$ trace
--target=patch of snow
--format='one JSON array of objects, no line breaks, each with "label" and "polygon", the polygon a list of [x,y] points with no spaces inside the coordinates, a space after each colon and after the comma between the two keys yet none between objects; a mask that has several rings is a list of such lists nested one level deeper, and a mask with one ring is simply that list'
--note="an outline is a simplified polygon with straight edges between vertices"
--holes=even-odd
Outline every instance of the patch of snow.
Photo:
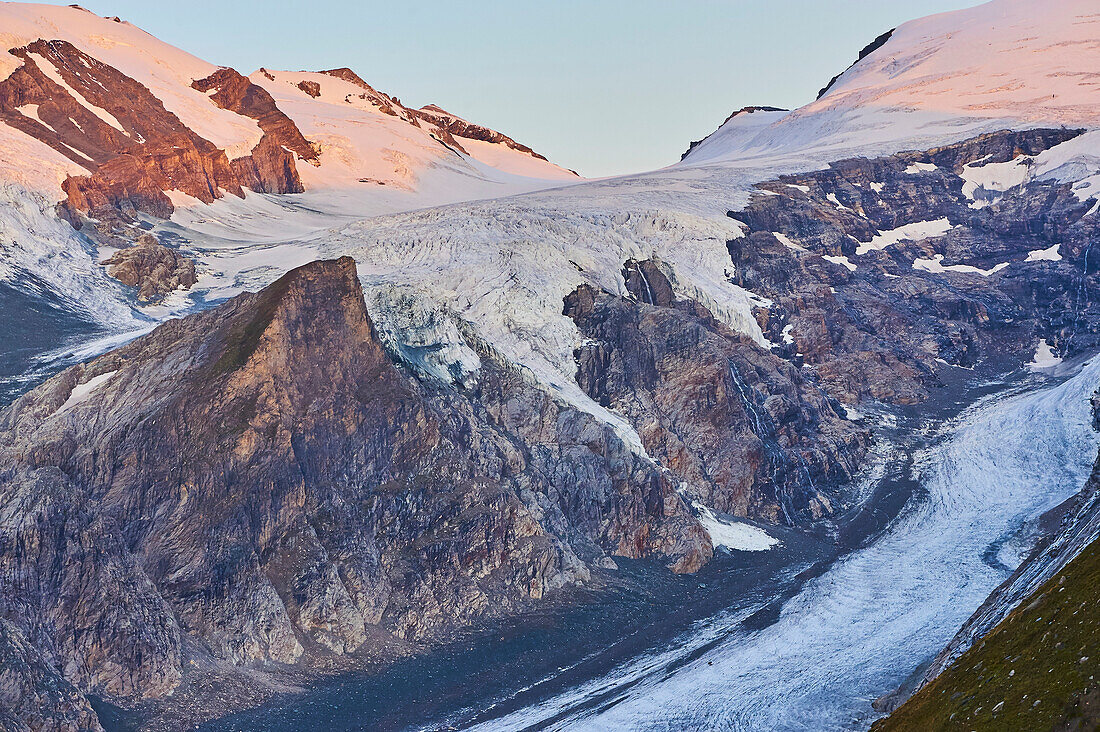
[{"label": "patch of snow", "polygon": [[930,172],[936,170],[937,166],[934,164],[918,162],[913,162],[903,171],[907,174],[919,174],[923,172]]},{"label": "patch of snow", "polygon": [[945,255],[937,254],[932,259],[917,258],[912,265],[914,269],[935,273],[956,272],[981,275],[987,277],[1000,271],[1009,266],[1009,262],[1002,262],[987,270],[982,269],[975,266],[959,264],[955,265],[941,265]]},{"label": "patch of snow", "polygon": [[872,190],[876,193],[880,193],[885,189],[885,184],[880,182],[872,182],[868,184]]},{"label": "patch of snow", "polygon": [[859,421],[865,419],[866,415],[858,411],[854,406],[843,404],[841,406],[844,412],[845,418],[850,421]]},{"label": "patch of snow", "polygon": [[752,552],[767,551],[780,544],[779,540],[769,535],[765,530],[744,522],[722,520],[713,510],[694,500],[691,505],[698,511],[700,522],[711,537],[712,544],[716,547],[723,546],[732,550]]},{"label": "patch of snow", "polygon": [[872,251],[882,250],[904,240],[919,241],[944,235],[953,228],[948,219],[944,217],[936,220],[910,223],[891,230],[880,232],[868,242],[862,242],[857,246],[856,255],[862,256]]},{"label": "patch of snow", "polygon": [[1030,158],[1018,158],[1007,162],[979,165],[972,163],[965,166],[959,176],[964,180],[962,191],[965,197],[971,202],[968,207],[976,209],[996,203],[1000,198],[999,194],[1026,183],[1030,179],[1031,163]]},{"label": "patch of snow", "polygon": [[1026,365],[1029,369],[1037,371],[1052,368],[1062,363],[1063,359],[1055,355],[1052,348],[1045,339],[1040,339],[1032,360]]},{"label": "patch of snow", "polygon": [[851,262],[846,255],[823,255],[824,259],[835,264],[841,265],[853,272],[857,270],[857,265]]},{"label": "patch of snow", "polygon": [[786,187],[798,190],[804,193],[810,193],[810,187],[805,185],[795,184],[787,184]]},{"label": "patch of snow", "polygon": [[806,252],[806,249],[792,240],[784,234],[779,232],[772,232],[773,236],[781,243],[790,250],[798,252]]},{"label": "patch of snow", "polygon": [[1029,252],[1025,261],[1029,262],[1038,261],[1061,261],[1062,257],[1059,252],[1060,243],[1057,243],[1046,249],[1034,250]]},{"label": "patch of snow", "polygon": [[50,130],[56,132],[54,128],[43,120],[41,118],[37,112],[41,105],[33,104],[27,104],[16,107],[16,111],[29,118],[33,119]]},{"label": "patch of snow", "polygon": [[784,344],[793,345],[795,341],[792,334],[793,324],[787,323],[781,331],[781,338]]},{"label": "patch of snow", "polygon": [[55,413],[60,415],[84,401],[94,392],[114,375],[118,371],[110,371],[91,378],[86,382],[75,386],[67,399]]},{"label": "patch of snow", "polygon": [[839,201],[835,193],[827,193],[827,199],[840,211],[851,211],[852,209],[846,206]]}]

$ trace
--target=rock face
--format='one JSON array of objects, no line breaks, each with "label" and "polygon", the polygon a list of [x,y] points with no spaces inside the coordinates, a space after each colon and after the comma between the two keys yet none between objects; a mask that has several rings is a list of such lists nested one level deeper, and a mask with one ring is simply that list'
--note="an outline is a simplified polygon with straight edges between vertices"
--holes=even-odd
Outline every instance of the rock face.
[{"label": "rock face", "polygon": [[694,496],[710,506],[732,514],[791,524],[832,514],[844,505],[843,493],[836,488],[849,481],[864,454],[868,435],[843,418],[822,391],[796,368],[717,321],[707,309],[695,301],[676,298],[669,281],[653,261],[628,261],[623,273],[632,300],[598,292],[585,284],[566,298],[565,313],[574,319],[587,341],[577,352],[577,381],[592,398],[628,417],[637,429],[648,451],[674,472]]},{"label": "rock face", "polygon": [[264,134],[250,155],[232,160],[231,165],[242,185],[254,191],[268,193],[295,193],[304,191],[295,164],[295,156],[317,165],[318,153],[305,138],[292,120],[280,110],[268,92],[230,68],[222,68],[207,78],[192,82],[194,88],[207,94],[220,107],[256,120]]},{"label": "rock face", "polygon": [[59,732],[79,732],[102,729],[96,716],[87,699],[57,672],[26,639],[17,627],[7,621],[0,619],[0,727],[6,730],[55,730]]},{"label": "rock face", "polygon": [[385,351],[366,310],[351,258],[299,267],[259,293],[242,295],[210,311],[167,323],[131,344],[52,378],[0,413],[0,615],[40,654],[42,666],[78,689],[122,703],[171,693],[184,671],[215,663],[292,663],[316,656],[354,653],[378,632],[421,641],[486,616],[512,612],[555,589],[585,581],[611,555],[654,558],[679,571],[693,571],[710,559],[711,542],[667,474],[630,451],[608,426],[552,398],[480,344],[480,368],[461,387],[418,379]]},{"label": "rock face", "polygon": [[241,197],[244,188],[265,192],[300,192],[302,188],[295,165],[295,155],[312,163],[317,155],[289,118],[277,109],[268,94],[228,68],[196,83],[204,91],[210,91],[216,104],[256,119],[265,134],[249,155],[230,161],[225,152],[184,125],[147,87],[62,40],[39,40],[10,52],[25,63],[0,84],[0,120],[42,141],[89,171],[88,176],[73,176],[64,181],[65,205],[74,221],[77,213],[97,218],[130,220],[136,211],[167,219],[174,208],[165,191],[176,189],[209,204],[225,192]]},{"label": "rock face", "polygon": [[[219,196],[219,187],[239,195],[241,190],[224,152],[191,131],[144,86],[110,66],[103,64],[65,41],[38,41],[10,51],[26,63],[0,84],[0,109],[6,122],[35,137],[89,170],[91,175],[71,177],[63,184],[68,209],[97,217],[136,211],[167,218],[173,206],[163,191],[175,188],[209,203]],[[38,66],[40,62],[51,65],[69,89],[63,87]],[[72,95],[70,88],[107,114],[96,114]],[[38,121],[19,112],[29,105],[36,105]]]},{"label": "rock face", "polygon": [[[884,158],[841,160],[823,171],[785,177],[760,185],[747,208],[728,214],[744,224],[745,236],[727,243],[738,284],[775,302],[757,313],[763,330],[777,345],[779,354],[811,366],[830,395],[850,403],[869,398],[897,404],[920,403],[938,383],[937,359],[968,368],[986,357],[1028,362],[1043,337],[1062,355],[1096,346],[1100,307],[1096,300],[1098,259],[1090,246],[1100,232],[1100,219],[1086,215],[1093,204],[1077,198],[1068,184],[1029,178],[1031,156],[1080,134],[1072,129],[991,133],[948,147]],[[992,177],[1007,177],[1020,184],[985,187],[981,182],[989,165],[1001,166]]]},{"label": "rock face", "polygon": [[158,299],[178,289],[189,289],[197,280],[194,262],[161,244],[151,235],[143,234],[133,246],[120,250],[102,263],[108,266],[108,274],[121,282],[138,290],[138,300],[147,301]]}]

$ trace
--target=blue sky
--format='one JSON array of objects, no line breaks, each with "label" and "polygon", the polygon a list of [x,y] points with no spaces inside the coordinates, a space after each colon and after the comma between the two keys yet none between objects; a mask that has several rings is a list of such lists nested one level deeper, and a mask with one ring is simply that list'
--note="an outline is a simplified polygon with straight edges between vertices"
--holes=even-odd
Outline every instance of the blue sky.
[{"label": "blue sky", "polygon": [[540,2],[400,0],[385,2],[342,0],[246,2],[198,0],[84,0],[83,4],[98,14],[123,17],[166,41],[206,59],[248,73],[259,67],[300,70],[350,66],[377,88],[418,107],[432,102],[471,120],[494,127],[584,175],[597,176],[651,169],[675,162],[689,142],[711,132],[732,110],[752,104],[794,107],[812,100],[818,89],[853,60],[860,49],[881,32],[918,16],[976,5],[976,0],[550,0]]}]

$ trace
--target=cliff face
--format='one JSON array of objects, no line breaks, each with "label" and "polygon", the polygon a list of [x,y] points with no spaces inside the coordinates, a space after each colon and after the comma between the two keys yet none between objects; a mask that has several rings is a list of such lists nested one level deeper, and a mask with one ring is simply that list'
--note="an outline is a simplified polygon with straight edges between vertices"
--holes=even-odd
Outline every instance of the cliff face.
[{"label": "cliff face", "polygon": [[299,267],[257,294],[244,294],[212,310],[165,324],[143,338],[49,380],[0,413],[0,615],[32,645],[45,667],[80,690],[122,701],[166,695],[179,683],[185,664],[297,662],[319,655],[355,653],[375,631],[424,640],[487,615],[509,613],[557,588],[583,581],[611,555],[657,558],[677,571],[695,571],[711,554],[710,541],[666,475],[632,453],[608,427],[550,397],[486,350],[477,376],[461,388],[419,380],[390,359],[367,313],[352,259],[347,258]]},{"label": "cliff face", "polygon": [[795,367],[718,322],[707,309],[695,301],[676,298],[668,280],[653,261],[628,261],[623,273],[631,300],[581,287],[566,299],[565,313],[574,319],[587,341],[577,352],[577,381],[590,396],[632,420],[649,452],[662,460],[706,504],[732,514],[774,522],[796,523],[830,514],[844,506],[843,492],[836,487],[848,482],[864,455],[869,435],[841,416],[817,385]]},{"label": "cliff face", "polygon": [[787,176],[762,184],[746,208],[728,214],[744,225],[744,237],[728,241],[736,283],[773,301],[756,312],[762,328],[781,356],[812,367],[830,395],[849,403],[869,398],[897,404],[919,404],[938,383],[937,360],[968,368],[991,356],[1026,364],[1040,339],[1046,339],[1057,354],[1076,353],[1097,345],[1096,256],[1091,244],[1100,232],[1100,220],[1089,214],[1094,202],[1080,199],[1068,184],[1032,176],[1031,169],[1040,153],[1081,134],[1074,130],[1032,130],[984,135],[951,146],[881,158],[841,160],[823,171]]},{"label": "cliff face", "polygon": [[222,68],[210,76],[192,83],[194,88],[209,95],[212,101],[220,107],[256,120],[264,135],[249,155],[231,160],[231,165],[242,185],[254,191],[266,193],[298,193],[304,190],[296,168],[296,158],[318,165],[318,154],[291,119],[279,109],[269,93],[231,68]]},{"label": "cliff face", "polygon": [[221,69],[209,77],[194,82],[195,88],[210,95],[213,104],[256,120],[263,134],[250,153],[230,160],[228,153],[186,126],[148,87],[63,40],[38,40],[10,52],[25,63],[0,83],[0,120],[37,139],[89,171],[87,176],[70,176],[63,185],[69,216],[79,213],[95,218],[128,218],[136,211],[167,219],[174,207],[165,192],[175,189],[208,203],[227,192],[240,197],[245,189],[271,193],[291,193],[303,191],[296,167],[296,157],[316,164],[317,152],[265,91],[230,69]]}]

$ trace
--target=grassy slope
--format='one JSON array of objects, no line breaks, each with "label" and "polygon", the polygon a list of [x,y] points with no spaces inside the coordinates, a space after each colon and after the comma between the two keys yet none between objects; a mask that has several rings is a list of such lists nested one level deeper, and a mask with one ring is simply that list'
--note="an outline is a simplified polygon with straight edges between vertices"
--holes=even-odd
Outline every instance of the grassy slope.
[{"label": "grassy slope", "polygon": [[1100,730],[1100,542],[1096,542],[1029,598],[941,675],[891,715],[874,726],[875,732],[902,730],[996,730]]}]

